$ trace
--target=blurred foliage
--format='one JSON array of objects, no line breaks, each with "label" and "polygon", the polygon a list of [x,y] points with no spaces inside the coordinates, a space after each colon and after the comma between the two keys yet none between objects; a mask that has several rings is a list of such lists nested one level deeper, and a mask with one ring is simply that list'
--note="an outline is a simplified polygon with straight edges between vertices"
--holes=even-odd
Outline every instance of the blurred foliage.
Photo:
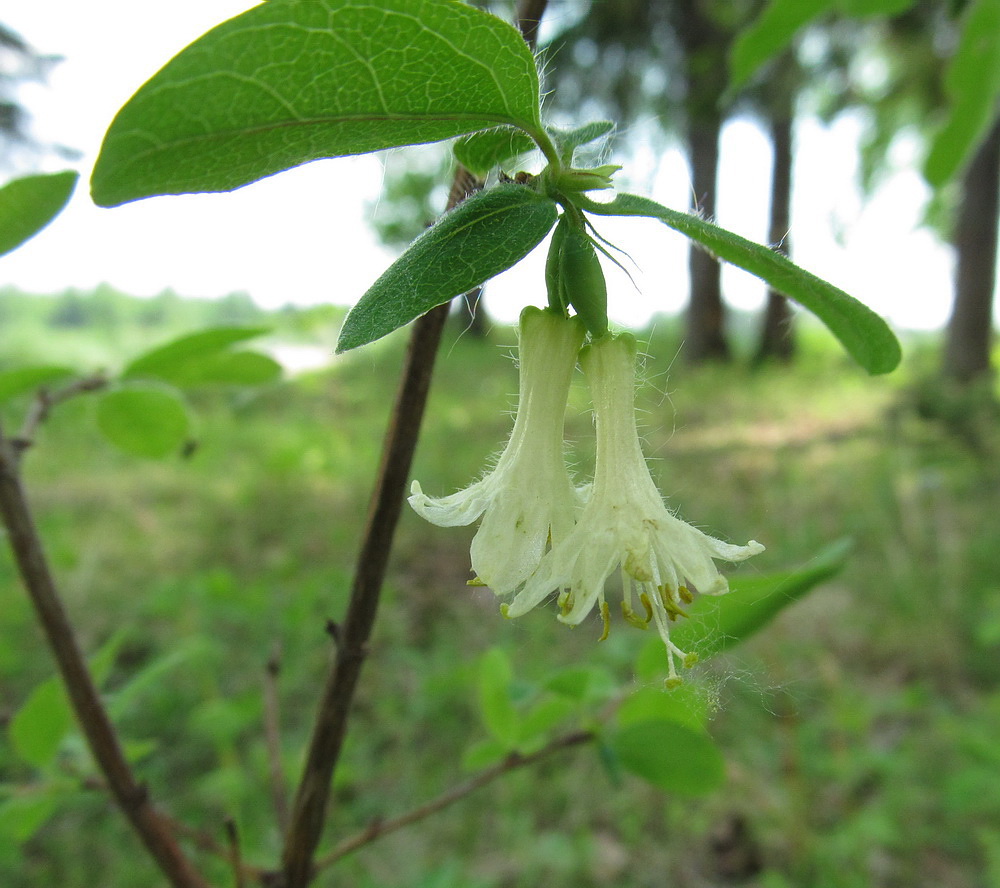
[{"label": "blurred foliage", "polygon": [[[794,370],[672,367],[681,336],[676,320],[662,317],[645,334],[645,384],[639,392],[647,450],[661,488],[689,521],[764,541],[769,550],[735,575],[749,578],[809,561],[831,541],[849,533],[856,545],[841,577],[786,612],[754,641],[696,668],[675,708],[663,710],[658,678],[644,674],[616,719],[623,728],[657,717],[675,723],[686,742],[705,717],[726,758],[725,783],[703,799],[664,794],[589,749],[565,753],[537,769],[514,772],[464,803],[356,853],[317,883],[368,886],[450,886],[699,886],[724,884],[858,886],[985,886],[997,859],[1000,793],[994,788],[1000,723],[1000,567],[996,422],[981,422],[977,449],[913,408],[911,381],[922,374],[930,348],[916,342],[910,367],[894,379],[870,378],[848,364],[825,331],[804,324],[802,359]],[[244,395],[217,389],[196,394],[199,448],[187,458],[153,463],[126,458],[101,442],[86,398],[67,403],[55,413],[25,465],[43,534],[88,652],[116,651],[102,687],[145,780],[173,812],[200,822],[236,817],[248,859],[267,863],[281,840],[260,794],[267,772],[261,687],[266,661],[279,651],[284,764],[294,780],[329,652],[325,621],[342,613],[355,549],[404,340],[395,334],[324,369]],[[599,619],[571,631],[539,610],[520,620],[502,620],[491,592],[467,588],[469,530],[439,529],[404,514],[384,605],[338,781],[331,837],[364,828],[374,816],[397,814],[462,780],[461,754],[491,737],[480,710],[483,654],[496,646],[513,667],[494,666],[490,695],[505,687],[516,726],[569,714],[573,699],[603,700],[631,681],[644,634],[616,622],[601,646]],[[12,717],[52,672],[8,558],[0,558],[0,773],[23,830],[43,821],[22,851],[0,842],[0,883],[16,888],[89,885],[97,871],[108,885],[139,888],[156,880],[118,814],[88,783],[93,766],[72,732],[59,743],[52,779],[21,761],[7,739]],[[516,384],[512,330],[496,327],[485,344],[462,337],[445,343],[414,473],[428,490],[445,492],[465,485],[506,437]],[[144,305],[119,296],[122,314],[102,316],[102,361],[113,367],[178,330],[138,324]],[[32,304],[38,324],[21,345],[36,360],[63,361],[76,328],[50,328],[51,297]],[[584,476],[594,461],[584,387],[575,387],[567,426],[572,458]],[[337,330],[285,312],[254,318],[288,341],[333,343]],[[182,316],[213,310],[208,302],[178,300],[170,311]],[[631,729],[623,743],[629,757],[643,730]],[[59,812],[45,817],[55,786],[61,791]],[[494,730],[507,731],[500,701]]]}]

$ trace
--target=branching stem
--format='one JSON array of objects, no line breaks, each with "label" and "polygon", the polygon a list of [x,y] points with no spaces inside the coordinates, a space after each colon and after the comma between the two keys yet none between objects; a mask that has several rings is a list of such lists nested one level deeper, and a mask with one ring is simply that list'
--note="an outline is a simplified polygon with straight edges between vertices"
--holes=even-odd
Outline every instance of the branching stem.
[{"label": "branching stem", "polygon": [[9,439],[0,428],[0,510],[19,572],[56,661],[74,711],[88,744],[113,796],[170,883],[177,888],[207,888],[207,884],[182,851],[169,824],[152,805],[147,788],[137,780],[125,756],[118,737],[97,690],[59,594],[31,513],[19,472],[20,458],[28,438]]}]

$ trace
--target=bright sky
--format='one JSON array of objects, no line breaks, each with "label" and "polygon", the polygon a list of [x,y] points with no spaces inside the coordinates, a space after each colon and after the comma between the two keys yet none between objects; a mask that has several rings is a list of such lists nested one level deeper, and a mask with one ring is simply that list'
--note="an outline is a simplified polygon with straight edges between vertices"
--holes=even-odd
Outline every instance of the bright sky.
[{"label": "bright sky", "polygon": [[[67,211],[35,240],[1,260],[0,280],[37,293],[107,283],[136,295],[152,295],[168,288],[189,296],[219,296],[245,290],[262,305],[354,303],[391,260],[393,254],[379,246],[367,226],[368,204],[378,198],[383,162],[374,156],[315,162],[228,194],[152,198],[107,211],[91,204],[86,183],[107,125],[129,95],[181,48],[214,25],[254,5],[250,0],[180,0],[157,6],[126,0],[23,0],[6,6],[0,18],[41,52],[65,56],[45,87],[27,87],[21,96],[34,114],[34,131],[40,138],[80,149],[82,181]],[[944,324],[950,303],[951,260],[948,251],[917,226],[926,191],[915,168],[916,148],[903,142],[896,153],[900,170],[864,208],[854,186],[857,122],[847,119],[828,129],[808,120],[798,128],[792,232],[794,260],[861,299],[899,326],[928,329]],[[687,301],[686,241],[654,221],[626,220],[600,225],[603,235],[628,249],[638,265],[633,275],[639,291],[619,272],[608,271],[612,314],[621,324],[641,323],[655,310],[679,311]],[[770,153],[766,139],[751,123],[736,120],[724,132],[718,223],[748,237],[765,241]],[[660,158],[641,152],[627,184],[674,208],[688,208],[690,174],[676,151]],[[544,304],[543,250],[538,250],[521,266],[501,276],[487,291],[487,307],[498,320],[513,321],[529,292],[536,304]],[[763,285],[736,269],[725,270],[726,298],[736,307],[753,308],[763,304]]]}]

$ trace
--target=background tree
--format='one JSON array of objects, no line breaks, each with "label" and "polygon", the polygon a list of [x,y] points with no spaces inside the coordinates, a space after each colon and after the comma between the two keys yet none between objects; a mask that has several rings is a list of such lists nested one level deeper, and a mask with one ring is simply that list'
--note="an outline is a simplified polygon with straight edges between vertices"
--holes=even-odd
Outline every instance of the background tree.
[{"label": "background tree", "polygon": [[[640,0],[614,0],[586,5],[585,13],[553,41],[552,54],[560,63],[552,71],[553,102],[564,110],[597,105],[598,111],[618,119],[627,132],[649,132],[642,124],[652,122],[659,138],[681,138],[690,164],[693,210],[710,219],[716,215],[720,130],[735,106],[728,94],[727,56],[735,35],[757,6],[754,2],[725,3],[712,0],[681,0],[669,4]],[[719,264],[709,253],[693,245],[689,253],[690,298],[683,354],[692,362],[729,358]]]}]

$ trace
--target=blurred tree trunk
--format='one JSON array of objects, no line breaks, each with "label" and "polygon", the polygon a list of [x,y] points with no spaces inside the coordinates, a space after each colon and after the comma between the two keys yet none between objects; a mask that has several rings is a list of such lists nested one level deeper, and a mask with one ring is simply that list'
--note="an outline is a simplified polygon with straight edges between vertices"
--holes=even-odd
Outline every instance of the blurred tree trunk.
[{"label": "blurred tree trunk", "polygon": [[[685,357],[694,364],[714,359],[725,360],[729,358],[729,350],[725,335],[725,312],[721,291],[721,268],[719,262],[710,254],[692,241],[689,252],[690,300],[687,317],[687,330],[684,348]],[[720,116],[716,115],[710,119],[703,116],[689,125],[688,148],[692,174],[693,193],[696,201],[694,210],[708,219],[714,219],[716,212],[716,193],[719,157],[719,140],[722,122]]]},{"label": "blurred tree trunk", "polygon": [[992,338],[993,293],[996,281],[998,222],[1000,218],[1000,120],[998,120],[975,155],[962,180],[962,194],[953,241],[956,252],[956,275],[953,308],[947,327],[943,366],[945,376],[966,383],[991,372],[990,349]]},{"label": "blurred tree trunk", "polygon": [[[678,16],[677,35],[683,49],[687,91],[685,106],[687,121],[686,139],[692,179],[694,210],[710,220],[715,218],[719,159],[719,145],[723,119],[720,103],[728,81],[726,59],[730,38],[707,14],[700,0],[674,0]],[[689,254],[690,296],[684,352],[686,359],[694,363],[710,360],[728,360],[730,353],[725,333],[725,312],[721,290],[721,269],[717,260],[704,250],[692,243]]]},{"label": "blurred tree trunk", "polygon": [[[787,256],[790,251],[790,216],[793,156],[793,123],[792,102],[790,98],[785,107],[775,109],[770,120],[770,133],[773,151],[769,232],[769,243],[779,252]],[[769,288],[756,361],[761,362],[771,359],[787,363],[792,359],[794,352],[794,340],[792,334],[792,313],[787,299],[775,290]]]}]

